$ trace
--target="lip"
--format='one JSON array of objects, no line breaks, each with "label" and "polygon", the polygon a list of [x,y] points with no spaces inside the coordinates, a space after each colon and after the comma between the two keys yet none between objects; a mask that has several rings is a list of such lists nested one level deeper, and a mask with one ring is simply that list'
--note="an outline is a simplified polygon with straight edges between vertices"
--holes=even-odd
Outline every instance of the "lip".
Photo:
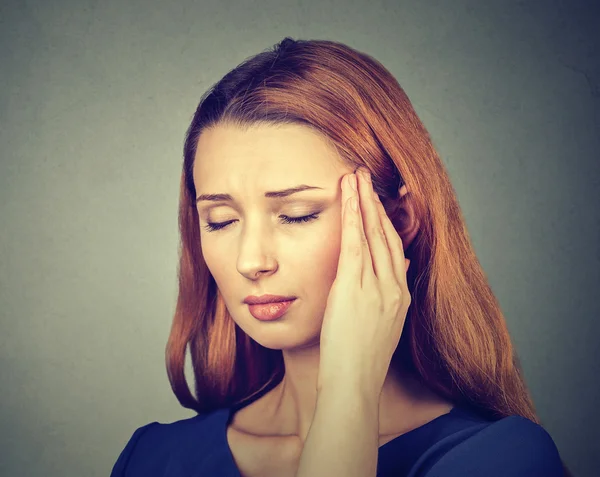
[{"label": "lip", "polygon": [[249,310],[253,317],[261,321],[271,321],[276,320],[283,316],[294,303],[295,299],[277,302],[270,302],[262,304],[248,304]]},{"label": "lip", "polygon": [[285,296],[266,294],[259,296],[251,296],[253,295],[248,296],[244,299],[244,303],[251,305],[260,305],[272,303],[276,303],[292,301],[297,298],[293,296]]}]

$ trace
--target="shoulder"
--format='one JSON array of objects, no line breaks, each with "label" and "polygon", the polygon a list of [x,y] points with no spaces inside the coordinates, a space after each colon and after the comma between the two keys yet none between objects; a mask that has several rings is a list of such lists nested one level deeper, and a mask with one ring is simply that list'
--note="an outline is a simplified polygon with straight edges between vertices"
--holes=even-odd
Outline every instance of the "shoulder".
[{"label": "shoulder", "polygon": [[423,477],[448,477],[470,475],[485,475],[489,477],[502,476],[506,477],[526,475],[530,476],[563,477],[563,468],[558,449],[548,432],[541,426],[522,416],[514,415],[482,425],[469,428],[446,437],[440,441],[425,454],[417,467]]},{"label": "shoulder", "polygon": [[173,476],[186,475],[185,470],[188,466],[201,465],[203,460],[223,444],[214,437],[218,435],[217,429],[227,410],[222,409],[170,423],[152,422],[136,429],[131,436],[119,456],[112,470],[111,477],[135,477],[139,476],[150,477],[166,475],[168,468],[168,474]]}]

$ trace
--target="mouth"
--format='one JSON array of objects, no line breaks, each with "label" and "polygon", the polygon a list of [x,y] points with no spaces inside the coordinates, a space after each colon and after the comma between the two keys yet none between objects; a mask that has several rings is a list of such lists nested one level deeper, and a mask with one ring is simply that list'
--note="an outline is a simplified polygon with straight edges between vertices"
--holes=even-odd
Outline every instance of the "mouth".
[{"label": "mouth", "polygon": [[251,305],[260,304],[277,303],[281,302],[290,301],[296,298],[295,296],[284,296],[269,294],[264,294],[266,295],[256,296],[252,295],[248,296],[244,299],[244,303],[251,304]]},{"label": "mouth", "polygon": [[284,301],[253,304],[248,304],[249,310],[253,317],[261,321],[272,321],[281,318],[289,309],[295,301],[295,298]]}]

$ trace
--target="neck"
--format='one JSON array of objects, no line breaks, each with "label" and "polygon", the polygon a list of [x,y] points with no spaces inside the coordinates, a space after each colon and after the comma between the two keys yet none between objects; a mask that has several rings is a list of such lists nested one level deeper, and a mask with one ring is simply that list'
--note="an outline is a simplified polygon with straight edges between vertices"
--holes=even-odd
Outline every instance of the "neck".
[{"label": "neck", "polygon": [[[305,441],[314,416],[317,399],[317,381],[319,366],[319,345],[282,351],[285,368],[285,374],[282,380],[272,391],[274,419],[279,423],[278,432],[282,435],[293,435],[298,436],[301,442]],[[412,375],[401,369],[394,369],[390,368],[382,389],[380,397],[380,435],[393,434],[397,428],[398,416],[404,415],[408,418],[419,402],[432,397],[431,393],[426,390]],[[395,419],[389,419],[393,414]]]}]

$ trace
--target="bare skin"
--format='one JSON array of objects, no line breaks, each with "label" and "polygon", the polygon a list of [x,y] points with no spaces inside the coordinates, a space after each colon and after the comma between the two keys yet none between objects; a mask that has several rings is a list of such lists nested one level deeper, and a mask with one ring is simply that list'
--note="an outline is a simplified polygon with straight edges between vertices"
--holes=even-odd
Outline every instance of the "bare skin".
[{"label": "bare skin", "polygon": [[[280,384],[263,396],[235,413],[227,429],[227,440],[237,466],[243,477],[295,476],[304,442],[290,424],[296,420],[293,414],[286,413],[284,399],[285,378]],[[388,392],[385,399],[380,400],[379,447],[401,435],[425,424],[440,416],[448,413],[453,407],[452,403],[441,398],[404,373],[389,373],[386,384]]]},{"label": "bare skin", "polygon": [[[341,196],[341,178],[353,170],[320,135],[303,126],[295,125],[254,127],[248,130],[222,125],[200,134],[193,174],[197,196],[208,194],[230,194],[234,200],[199,200],[197,207],[201,231],[201,246],[205,261],[236,324],[253,339],[267,348],[282,350],[286,375],[279,385],[256,401],[237,412],[227,430],[227,438],[234,458],[243,476],[295,475],[303,448],[315,414],[320,355],[319,339],[329,291],[336,277],[340,253],[342,205]],[[379,446],[450,411],[452,404],[435,395],[404,373],[389,372],[381,390],[379,406]],[[277,322],[265,323],[253,318],[242,300],[246,295],[263,293],[297,296],[296,308]],[[410,193],[405,191],[406,197],[398,201],[405,210],[405,219],[396,226],[404,247],[408,247],[419,229],[411,206]],[[319,188],[298,193],[281,200],[264,197],[265,191],[273,191],[306,183]],[[317,213],[318,219],[306,223],[288,224],[282,218],[305,216]],[[225,228],[213,231],[208,230],[210,223],[228,224]]]}]

